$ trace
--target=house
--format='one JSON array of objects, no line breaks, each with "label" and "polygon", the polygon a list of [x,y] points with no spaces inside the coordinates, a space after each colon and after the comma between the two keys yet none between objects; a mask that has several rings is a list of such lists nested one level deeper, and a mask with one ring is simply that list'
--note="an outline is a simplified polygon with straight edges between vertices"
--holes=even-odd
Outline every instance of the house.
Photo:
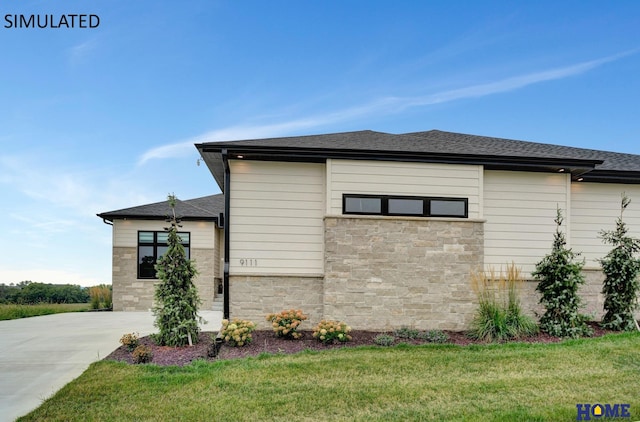
[{"label": "house", "polygon": [[[224,253],[223,279],[225,316],[247,318],[266,326],[264,315],[281,309],[298,308],[309,314],[313,325],[323,318],[342,320],[359,329],[385,330],[403,325],[424,329],[464,329],[472,319],[476,300],[469,283],[472,272],[492,267],[499,269],[514,261],[528,279],[536,263],[551,250],[557,207],[564,211],[568,245],[584,257],[587,283],[580,292],[587,305],[586,311],[601,316],[603,300],[600,294],[603,277],[598,261],[610,250],[597,235],[601,229],[612,229],[620,212],[620,194],[625,191],[634,201],[624,216],[634,235],[640,235],[640,156],[431,130],[424,132],[395,134],[367,131],[267,139],[202,143],[196,146],[225,196]],[[525,283],[521,298],[530,314],[540,310],[533,280]]]},{"label": "house", "polygon": [[[113,311],[140,311],[152,308],[156,282],[154,266],[156,260],[167,248],[167,218],[173,214],[167,200],[161,202],[97,214],[106,223],[112,225],[113,246],[112,261]],[[220,254],[222,241],[222,213],[224,209],[224,196],[220,194],[185,201],[177,200],[175,207],[176,214],[181,220],[181,227],[179,233],[188,257],[194,260],[198,273],[194,282],[198,290],[203,309],[212,309],[216,298],[222,301],[222,267]]]}]

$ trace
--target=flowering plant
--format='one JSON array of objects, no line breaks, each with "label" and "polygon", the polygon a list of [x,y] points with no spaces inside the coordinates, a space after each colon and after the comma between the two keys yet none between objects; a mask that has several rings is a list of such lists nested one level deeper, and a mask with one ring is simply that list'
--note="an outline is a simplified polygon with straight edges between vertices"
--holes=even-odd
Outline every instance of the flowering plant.
[{"label": "flowering plant", "polygon": [[222,329],[220,333],[222,338],[232,347],[241,347],[252,342],[252,333],[255,329],[255,325],[252,321],[236,319],[230,321],[226,319],[222,320]]},{"label": "flowering plant", "polygon": [[301,310],[297,310],[291,309],[292,310],[287,310],[267,315],[266,319],[271,322],[274,331],[277,337],[282,337],[290,339],[298,339],[303,335],[297,332],[297,330],[301,323],[308,318]]},{"label": "flowering plant", "polygon": [[330,344],[335,341],[344,342],[350,341],[353,338],[348,334],[351,332],[351,328],[346,323],[330,320],[322,320],[315,328],[313,332],[313,337],[325,344]]},{"label": "flowering plant", "polygon": [[151,362],[153,358],[153,355],[151,347],[144,345],[140,345],[135,348],[132,355],[134,363],[138,364]]},{"label": "flowering plant", "polygon": [[129,351],[132,351],[138,346],[139,342],[139,338],[137,334],[135,333],[129,333],[123,335],[120,340],[120,343],[128,348]]}]

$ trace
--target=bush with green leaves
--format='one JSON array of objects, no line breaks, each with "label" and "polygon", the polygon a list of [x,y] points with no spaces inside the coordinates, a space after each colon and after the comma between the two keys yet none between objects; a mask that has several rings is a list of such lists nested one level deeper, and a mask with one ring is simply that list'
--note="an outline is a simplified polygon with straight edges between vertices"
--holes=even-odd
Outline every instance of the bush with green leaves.
[{"label": "bush with green leaves", "polygon": [[346,323],[332,320],[322,320],[315,328],[312,335],[319,341],[325,344],[333,344],[335,341],[344,343],[350,341],[352,338],[350,334],[351,328]]},{"label": "bush with green leaves", "polygon": [[420,331],[416,329],[404,326],[402,327],[394,330],[393,332],[394,336],[398,338],[409,339],[415,339],[419,337],[420,333]]},{"label": "bush with green leaves", "polygon": [[430,330],[423,332],[419,333],[417,338],[431,343],[445,343],[449,340],[449,336],[441,330]]},{"label": "bush with green leaves", "polygon": [[385,333],[381,333],[383,334],[379,334],[374,338],[374,342],[376,345],[383,346],[389,346],[393,345],[395,341],[395,337],[392,335]]},{"label": "bush with green leaves", "polygon": [[252,342],[252,333],[256,327],[253,322],[236,318],[231,321],[224,319],[222,322],[222,328],[220,332],[220,337],[229,345],[233,347],[241,347]]},{"label": "bush with green leaves", "polygon": [[138,345],[133,351],[132,355],[134,363],[137,364],[148,363],[152,361],[153,355],[151,347],[146,345]]},{"label": "bush with green leaves", "polygon": [[538,327],[534,320],[523,313],[520,303],[519,292],[522,281],[519,269],[512,262],[507,268],[506,273],[501,270],[498,276],[493,268],[487,272],[479,271],[472,274],[472,287],[478,298],[479,306],[472,321],[469,336],[475,339],[486,341],[502,341],[529,336],[538,332]]},{"label": "bush with green leaves", "polygon": [[546,309],[540,320],[540,328],[545,332],[553,336],[574,338],[592,335],[592,330],[587,324],[589,317],[579,312],[582,303],[577,291],[584,282],[582,271],[584,261],[576,261],[579,254],[566,247],[565,233],[561,230],[563,220],[562,211],[558,208],[555,220],[556,228],[551,252],[538,262],[532,275],[538,282],[536,289],[541,295],[540,302]]},{"label": "bush with green leaves", "polygon": [[288,339],[298,339],[303,335],[297,331],[303,321],[309,318],[300,310],[291,309],[289,310],[284,310],[279,313],[273,313],[266,316],[266,320],[272,323],[273,329],[277,337],[282,337]]},{"label": "bush with green leaves", "polygon": [[633,314],[638,306],[637,299],[640,288],[638,277],[640,270],[640,259],[633,256],[640,251],[640,240],[632,237],[628,234],[628,228],[623,220],[623,213],[630,203],[630,199],[623,192],[622,196],[620,216],[616,219],[616,229],[609,231],[601,230],[600,235],[604,243],[614,247],[604,258],[600,260],[605,278],[602,292],[604,296],[604,314],[601,325],[605,328],[620,331],[632,331],[639,328]]},{"label": "bush with green leaves", "polygon": [[157,277],[160,281],[156,286],[155,292],[156,306],[152,309],[155,316],[155,324],[160,331],[153,337],[159,345],[174,346],[180,346],[191,345],[198,342],[199,327],[198,323],[201,319],[198,315],[199,298],[193,279],[197,274],[196,268],[191,260],[187,258],[184,247],[178,234],[179,220],[176,215],[175,206],[177,199],[174,195],[169,195],[168,199],[173,215],[167,220],[171,225],[168,229],[168,248],[155,266]]}]

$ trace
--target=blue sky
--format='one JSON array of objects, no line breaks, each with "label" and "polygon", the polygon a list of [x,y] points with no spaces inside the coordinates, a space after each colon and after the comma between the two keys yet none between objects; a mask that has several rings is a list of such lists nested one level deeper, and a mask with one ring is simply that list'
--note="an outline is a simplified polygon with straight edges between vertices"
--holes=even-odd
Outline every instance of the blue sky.
[{"label": "blue sky", "polygon": [[[186,199],[220,192],[205,166],[197,166],[196,142],[337,132],[368,129],[396,133],[435,129],[640,154],[640,1],[501,1],[248,1],[0,0],[0,216],[0,283],[32,281],[89,285],[111,281],[111,228],[96,217],[97,213],[164,200],[169,192]],[[98,14],[101,23],[96,29],[6,28],[5,14],[74,14]]]}]

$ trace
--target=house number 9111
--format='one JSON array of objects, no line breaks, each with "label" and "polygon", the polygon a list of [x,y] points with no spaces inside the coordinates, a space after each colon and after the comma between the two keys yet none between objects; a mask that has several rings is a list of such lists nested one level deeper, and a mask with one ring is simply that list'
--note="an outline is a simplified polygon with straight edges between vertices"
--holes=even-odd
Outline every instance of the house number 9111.
[{"label": "house number 9111", "polygon": [[258,266],[258,262],[257,259],[251,258],[243,258],[239,260],[240,266],[245,267],[256,267]]}]

